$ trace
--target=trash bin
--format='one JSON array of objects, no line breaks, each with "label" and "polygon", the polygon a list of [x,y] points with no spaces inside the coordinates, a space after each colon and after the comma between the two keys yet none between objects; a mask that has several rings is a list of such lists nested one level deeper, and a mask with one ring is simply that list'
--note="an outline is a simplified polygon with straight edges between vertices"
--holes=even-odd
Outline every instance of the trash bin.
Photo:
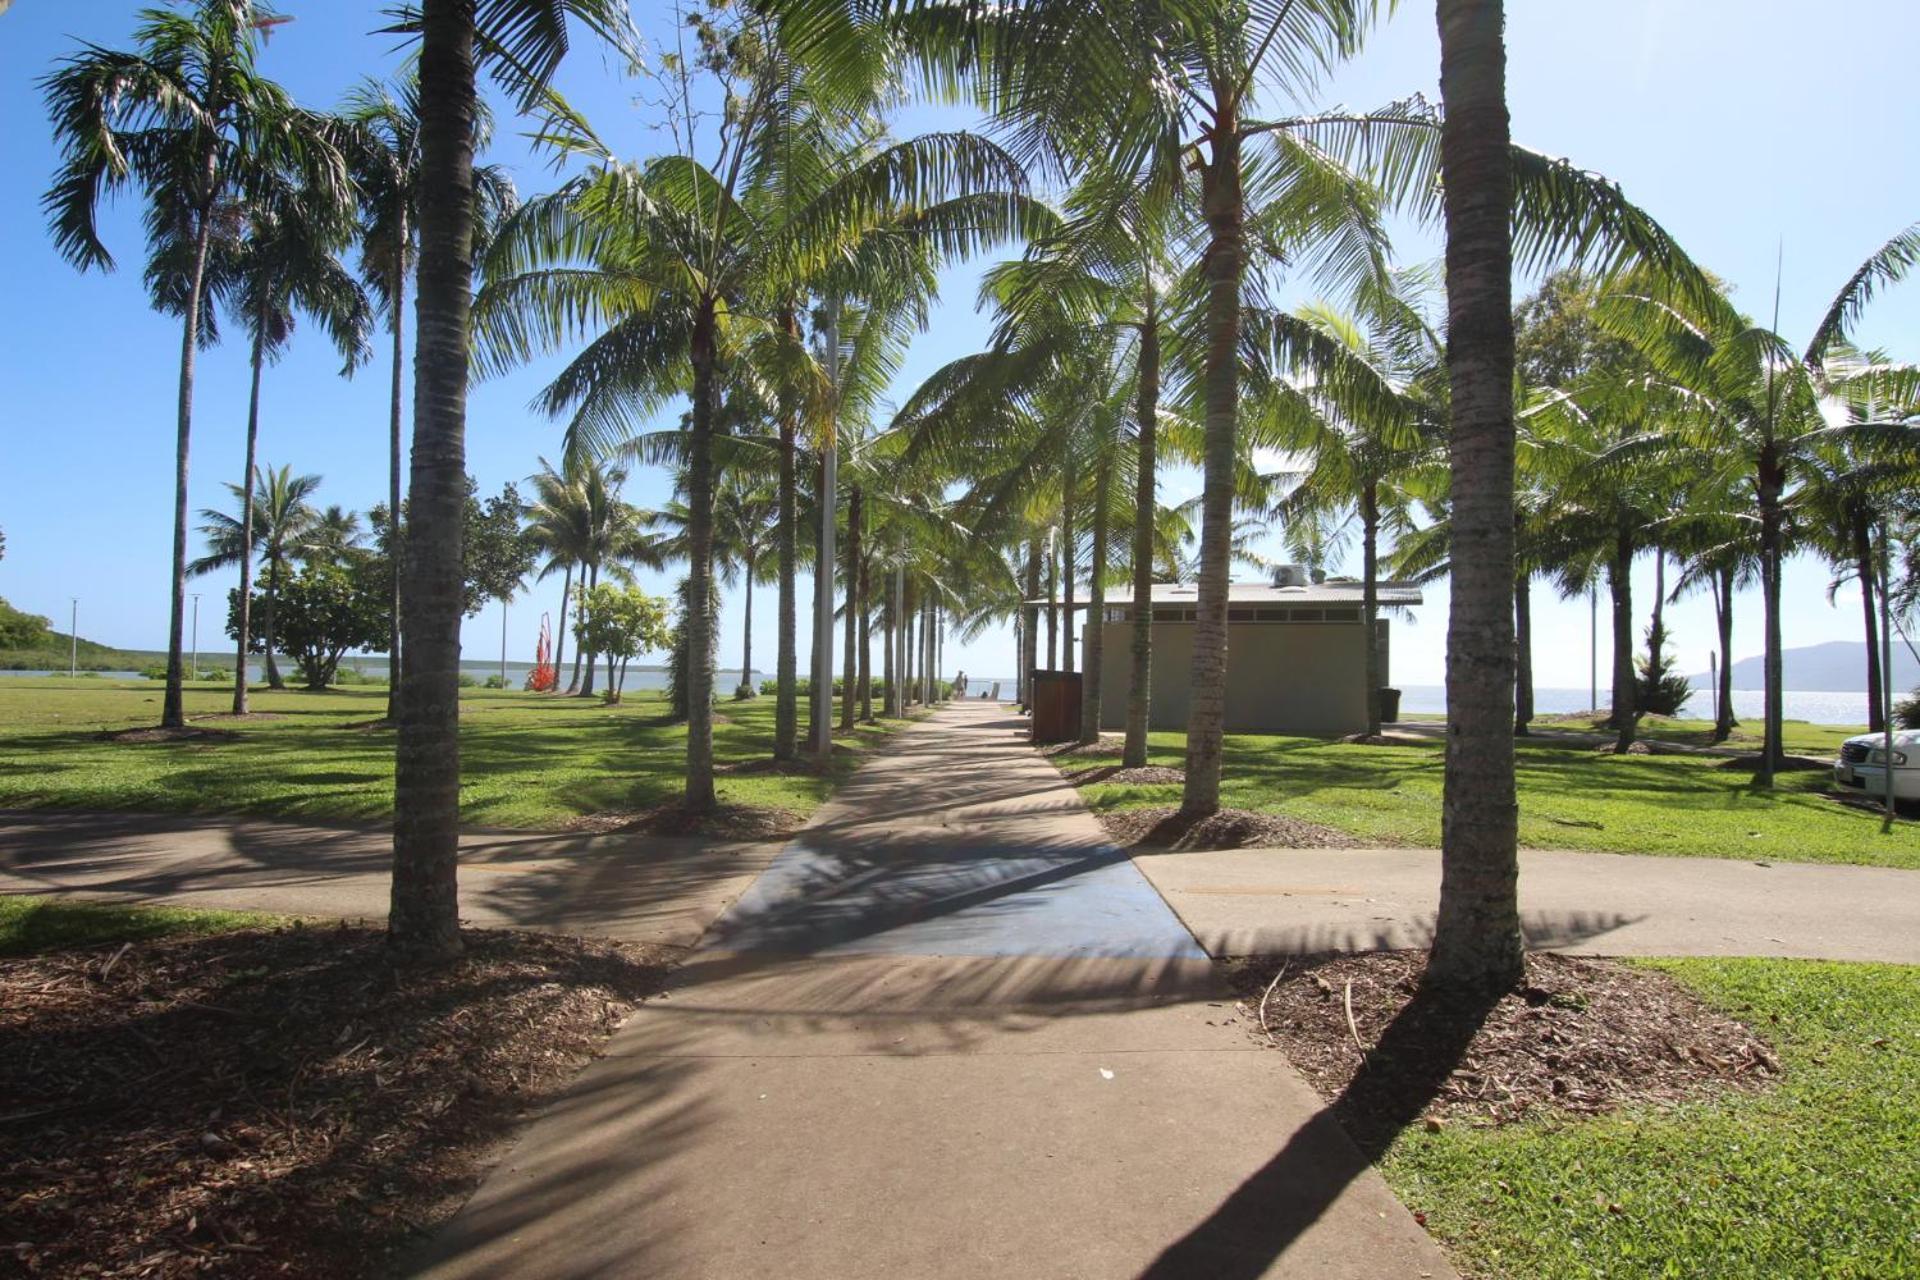
[{"label": "trash bin", "polygon": [[1378,692],[1381,718],[1383,722],[1395,722],[1399,720],[1399,709],[1401,690],[1383,686]]}]

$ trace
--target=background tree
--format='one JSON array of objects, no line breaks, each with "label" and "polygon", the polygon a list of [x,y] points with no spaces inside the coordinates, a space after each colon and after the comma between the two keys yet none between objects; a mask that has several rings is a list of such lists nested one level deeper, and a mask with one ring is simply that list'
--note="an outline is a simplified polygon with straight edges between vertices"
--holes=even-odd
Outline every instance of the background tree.
[{"label": "background tree", "polygon": [[[279,588],[288,576],[288,562],[301,554],[318,518],[309,500],[322,481],[318,474],[294,476],[288,466],[275,469],[268,467],[257,470],[252,494],[234,483],[226,486],[243,511],[252,511],[253,536],[242,537],[243,524],[235,517],[213,509],[203,509],[201,533],[208,538],[209,552],[188,566],[194,576],[246,562],[257,546],[265,566],[265,591],[259,597],[262,632],[259,646],[249,651],[263,654],[264,677],[273,690],[286,687],[275,660]],[[236,595],[235,641],[252,616],[252,603]],[[237,665],[236,683],[245,682],[247,665],[243,655]]]},{"label": "background tree", "polygon": [[254,173],[287,167],[330,176],[305,184],[320,189],[342,186],[340,159],[313,117],[296,110],[281,88],[258,73],[259,27],[274,11],[259,0],[198,0],[189,9],[142,9],[131,52],[86,45],[40,81],[63,163],[43,201],[56,250],[82,270],[115,265],[95,225],[99,200],[136,184],[146,196],[145,224],[150,253],[149,288],[157,309],[183,317],[176,417],[171,599],[163,727],[184,726],[181,679],[187,553],[188,475],[196,350],[214,341],[206,273],[218,221],[226,215],[228,197]]},{"label": "background tree", "polygon": [[[375,647],[384,641],[387,603],[381,578],[357,572],[354,564],[315,559],[280,584],[275,605],[280,629],[279,640],[301,668],[306,688],[319,691],[333,682],[340,660],[348,650]],[[238,592],[230,592],[228,633],[237,639],[240,607]]]},{"label": "background tree", "polygon": [[621,701],[627,664],[636,654],[669,647],[673,640],[665,602],[632,587],[604,583],[583,592],[583,641],[608,656],[607,702],[614,703]]}]

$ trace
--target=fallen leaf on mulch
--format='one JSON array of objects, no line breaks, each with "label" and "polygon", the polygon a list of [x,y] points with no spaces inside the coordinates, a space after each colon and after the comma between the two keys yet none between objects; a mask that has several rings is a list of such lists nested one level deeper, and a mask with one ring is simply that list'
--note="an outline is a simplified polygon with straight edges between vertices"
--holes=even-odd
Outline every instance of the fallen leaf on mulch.
[{"label": "fallen leaf on mulch", "polygon": [[785,808],[724,804],[705,812],[691,813],[677,799],[636,810],[607,810],[580,816],[563,823],[562,830],[596,834],[631,833],[673,837],[704,837],[726,840],[758,842],[784,841],[793,837],[804,825],[803,817]]},{"label": "fallen leaf on mulch", "polygon": [[[1452,1121],[1483,1126],[1509,1123],[1541,1109],[1592,1115],[1632,1103],[1669,1103],[1721,1088],[1757,1089],[1777,1079],[1780,1069],[1771,1048],[1752,1029],[1704,1004],[1667,975],[1607,961],[1534,952],[1527,957],[1525,984],[1488,1006],[1415,997],[1427,958],[1424,952],[1404,951],[1227,962],[1250,1034],[1265,1043],[1269,1034],[1368,1151],[1375,1155],[1397,1132],[1424,1121],[1431,1132]],[[1264,1030],[1260,1005],[1277,973],[1283,975],[1265,998]]]},{"label": "fallen leaf on mulch", "polygon": [[1229,808],[1202,818],[1187,817],[1171,806],[1099,812],[1099,817],[1114,840],[1124,846],[1189,851],[1247,848],[1359,848],[1363,842],[1338,829],[1281,815]]},{"label": "fallen leaf on mulch", "polygon": [[298,926],[76,950],[0,962],[0,1252],[27,1276],[371,1275],[394,1249],[452,1213],[477,1180],[485,1158],[527,1108],[555,1091],[594,1055],[636,1002],[659,991],[677,952],[661,947],[529,934],[469,930],[462,959],[427,971],[396,970],[380,929]]}]

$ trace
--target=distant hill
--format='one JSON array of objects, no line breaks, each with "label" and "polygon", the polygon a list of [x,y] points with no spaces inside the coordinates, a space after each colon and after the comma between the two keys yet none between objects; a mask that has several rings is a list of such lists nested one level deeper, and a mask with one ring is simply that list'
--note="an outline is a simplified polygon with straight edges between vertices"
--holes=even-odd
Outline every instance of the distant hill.
[{"label": "distant hill", "polygon": [[[1861,692],[1866,690],[1865,644],[1861,641],[1836,641],[1782,650],[1783,688],[1804,691]],[[1904,692],[1920,685],[1920,666],[1895,635],[1893,666],[1896,690]],[[1737,660],[1733,666],[1733,688],[1741,690],[1758,690],[1764,688],[1763,656],[1757,655]],[[1711,677],[1706,671],[1688,677],[1697,688],[1710,688]]]}]

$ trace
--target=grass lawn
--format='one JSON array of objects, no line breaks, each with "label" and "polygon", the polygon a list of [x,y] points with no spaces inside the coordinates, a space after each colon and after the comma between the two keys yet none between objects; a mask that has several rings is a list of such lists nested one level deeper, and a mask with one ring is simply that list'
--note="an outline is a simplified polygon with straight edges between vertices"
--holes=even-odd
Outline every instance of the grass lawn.
[{"label": "grass lawn", "polygon": [[137,906],[33,896],[0,896],[0,956],[19,956],[69,948],[145,940],[175,935],[203,935],[285,923],[284,917],[252,912]]},{"label": "grass lawn", "polygon": [[[1877,814],[1847,807],[1821,795],[1831,781],[1827,772],[1784,772],[1774,794],[1753,788],[1749,770],[1713,757],[1632,755],[1620,757],[1598,755],[1588,748],[1517,739],[1521,842],[1526,846],[1673,855],[1856,863],[1920,869],[1920,825],[1906,820],[1882,837]],[[1432,846],[1439,844],[1443,754],[1440,742],[1384,747],[1359,746],[1319,739],[1262,735],[1230,735],[1225,739],[1222,805],[1284,814],[1336,827],[1364,839]],[[1180,784],[1102,784],[1087,785],[1081,793],[1096,810],[1178,805]],[[1157,733],[1150,736],[1150,764],[1177,768],[1183,765],[1184,734]],[[1071,768],[1120,762],[1118,751],[1058,758]]]},{"label": "grass lawn", "polygon": [[[238,735],[232,741],[111,742],[101,732],[156,724],[163,690],[151,682],[9,676],[0,682],[0,807],[49,807],[245,814],[310,819],[380,819],[392,813],[393,731],[362,727],[384,714],[384,686],[253,693],[252,708],[278,718],[208,724]],[[640,808],[679,796],[684,784],[685,726],[666,720],[664,694],[632,691],[620,705],[521,692],[468,689],[462,694],[462,820],[479,826],[544,827],[596,811]],[[863,750],[904,721],[859,728],[830,775],[745,773],[718,779],[722,801],[811,813],[855,766]],[[774,698],[766,697],[716,707],[715,758],[723,766],[766,758],[772,749]],[[225,713],[232,692],[211,684],[187,687],[188,718]]]},{"label": "grass lawn", "polygon": [[1786,1077],[1775,1091],[1583,1120],[1547,1120],[1487,1131],[1458,1127],[1402,1134],[1381,1165],[1390,1183],[1471,1276],[1557,1280],[1580,1277],[1822,1278],[1861,1280],[1920,1274],[1920,968],[1753,959],[1647,961],[1765,1033],[1778,1047]]}]

